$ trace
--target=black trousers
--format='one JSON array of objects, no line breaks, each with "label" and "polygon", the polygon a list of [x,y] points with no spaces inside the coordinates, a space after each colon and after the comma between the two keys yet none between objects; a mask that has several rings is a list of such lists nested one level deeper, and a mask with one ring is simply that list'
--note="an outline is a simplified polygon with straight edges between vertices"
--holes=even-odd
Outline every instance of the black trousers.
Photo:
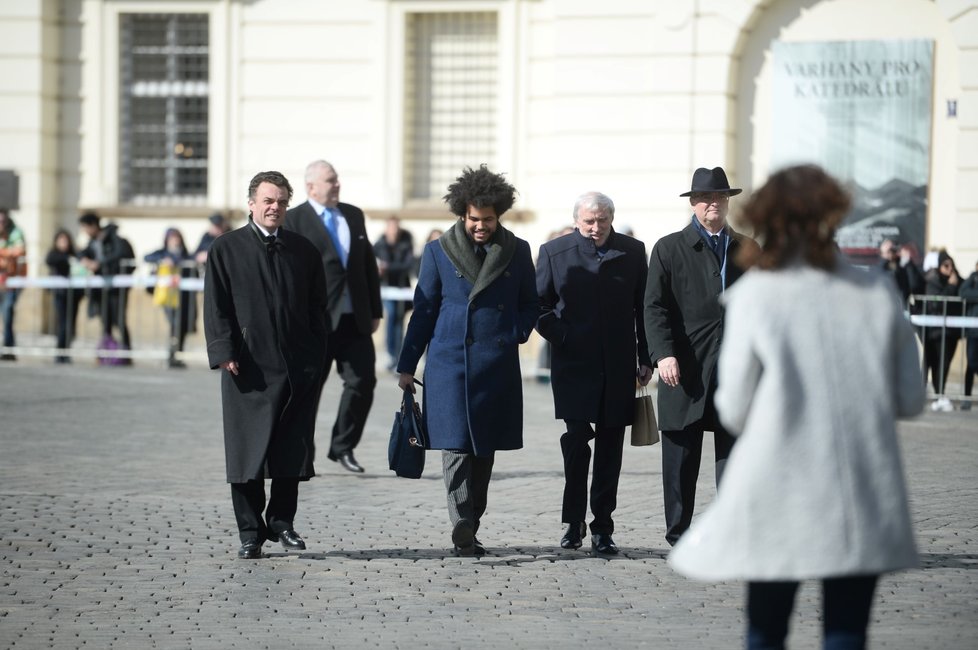
[{"label": "black trousers", "polygon": [[934,338],[928,337],[924,341],[925,382],[926,380],[926,371],[930,372],[931,381],[935,394],[944,395],[944,385],[946,384],[952,360],[956,350],[959,338],[956,331],[952,336],[949,331],[944,341],[943,356],[942,352],[942,343],[940,337]]},{"label": "black trousers", "polygon": [[[823,580],[823,648],[829,650],[848,650],[865,647],[871,608],[878,577],[877,575],[832,578]],[[779,582],[749,582],[747,590],[747,614],[748,618],[747,649],[767,650],[784,648],[789,629],[789,619],[794,607],[795,598],[799,583],[794,581]]]},{"label": "black trousers", "polygon": [[717,421],[714,413],[681,431],[661,431],[664,499],[666,531],[666,541],[673,546],[689,526],[693,515],[697,480],[701,463],[704,429],[712,426],[714,433],[716,483],[719,487],[725,464],[735,440]]},{"label": "black trousers", "polygon": [[372,403],[376,381],[376,355],[371,333],[364,334],[359,331],[352,314],[345,314],[341,318],[336,329],[329,334],[327,341],[327,354],[323,379],[324,387],[334,361],[343,383],[343,390],[337,410],[328,457],[334,461],[345,453],[351,451],[359,444]]},{"label": "black trousers", "polygon": [[232,502],[239,531],[241,542],[255,540],[261,543],[267,539],[269,531],[276,534],[293,528],[294,517],[297,509],[298,479],[279,478],[271,480],[270,496],[267,507],[263,480],[254,480],[243,483],[231,483]]},{"label": "black trousers", "polygon": [[111,337],[113,327],[117,327],[120,334],[120,343],[124,349],[131,349],[130,331],[127,325],[127,304],[129,288],[117,288],[109,290],[102,290],[101,299],[101,314],[103,334]]},{"label": "black trousers", "polygon": [[974,378],[978,371],[978,336],[967,337],[966,348],[966,369],[964,379],[964,388],[966,396],[972,396]]},{"label": "black trousers", "polygon": [[562,521],[569,524],[586,520],[588,492],[588,476],[591,457],[590,440],[594,439],[594,463],[590,494],[591,510],[593,517],[590,529],[592,534],[611,534],[615,531],[612,515],[617,505],[617,492],[622,462],[625,427],[606,427],[581,421],[565,420],[567,431],[562,435],[560,440],[564,463],[565,486],[563,494]]},{"label": "black trousers", "polygon": [[53,296],[54,302],[57,349],[67,349],[74,337],[76,330],[77,315],[79,310],[80,302],[83,293],[74,289],[56,289]]}]

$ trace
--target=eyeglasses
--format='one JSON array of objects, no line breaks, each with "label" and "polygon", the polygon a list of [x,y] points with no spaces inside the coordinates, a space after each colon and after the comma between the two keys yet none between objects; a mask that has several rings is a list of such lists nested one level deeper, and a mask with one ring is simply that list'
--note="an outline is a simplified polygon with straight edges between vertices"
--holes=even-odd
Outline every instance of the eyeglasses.
[{"label": "eyeglasses", "polygon": [[726,203],[729,199],[729,195],[725,193],[715,192],[709,193],[697,193],[692,195],[693,201],[696,203]]}]

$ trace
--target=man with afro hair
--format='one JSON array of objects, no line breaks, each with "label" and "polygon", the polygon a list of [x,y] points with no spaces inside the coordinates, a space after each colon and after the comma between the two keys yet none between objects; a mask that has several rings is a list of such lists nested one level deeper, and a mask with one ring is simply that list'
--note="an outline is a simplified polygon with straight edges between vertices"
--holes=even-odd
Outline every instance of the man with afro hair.
[{"label": "man with afro hair", "polygon": [[466,168],[449,188],[444,200],[459,220],[438,239],[427,244],[423,250],[412,315],[397,366],[400,388],[414,392],[415,374],[421,357],[425,353],[423,410],[431,449],[441,449],[454,553],[465,556],[482,555],[487,551],[476,537],[485,510],[495,451],[522,448],[522,383],[518,347],[528,339],[538,316],[538,300],[529,245],[498,223],[500,218],[514,204],[516,189],[501,176],[481,165],[478,169]]}]

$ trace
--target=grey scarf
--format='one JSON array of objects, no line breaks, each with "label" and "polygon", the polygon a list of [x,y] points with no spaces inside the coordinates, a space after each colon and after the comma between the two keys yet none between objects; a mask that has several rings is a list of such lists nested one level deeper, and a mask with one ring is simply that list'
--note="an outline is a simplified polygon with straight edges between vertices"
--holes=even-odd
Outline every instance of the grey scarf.
[{"label": "grey scarf", "polygon": [[517,238],[500,224],[486,246],[487,253],[485,261],[481,265],[474,249],[474,243],[467,235],[462,221],[458,220],[451,228],[440,237],[439,242],[446,255],[459,273],[473,285],[469,295],[469,301],[502,275],[515,253]]}]

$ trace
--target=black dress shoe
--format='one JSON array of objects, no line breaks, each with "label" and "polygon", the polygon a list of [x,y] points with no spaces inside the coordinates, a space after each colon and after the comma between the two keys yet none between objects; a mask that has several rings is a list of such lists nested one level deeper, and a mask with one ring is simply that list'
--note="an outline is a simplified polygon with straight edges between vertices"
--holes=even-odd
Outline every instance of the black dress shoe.
[{"label": "black dress shoe", "polygon": [[243,543],[242,544],[238,551],[238,558],[243,559],[260,559],[262,556],[261,547],[261,543],[256,540],[250,540]]},{"label": "black dress shoe", "polygon": [[353,455],[352,451],[341,454],[337,460],[343,468],[351,472],[358,473],[363,473],[365,470],[356,460]]},{"label": "black dress shoe", "polygon": [[304,542],[294,529],[290,529],[279,533],[275,533],[270,531],[267,535],[268,539],[273,542],[278,541],[287,550],[305,550],[306,546]]},{"label": "black dress shoe", "polygon": [[473,554],[478,557],[484,556],[486,554],[486,550],[483,545],[477,538],[473,537]]},{"label": "black dress shoe", "polygon": [[583,543],[583,538],[586,533],[586,522],[572,522],[568,527],[566,532],[560,541],[560,546],[565,549],[577,549],[581,547]]},{"label": "black dress shoe", "polygon": [[[454,547],[455,554],[459,556],[473,556],[477,555],[474,531],[474,527],[471,521],[463,518],[457,521],[453,527],[451,536]],[[484,555],[484,547],[482,551]]]},{"label": "black dress shoe", "polygon": [[619,550],[615,544],[610,534],[604,533],[593,534],[591,538],[592,550],[598,554],[613,555],[618,554]]},{"label": "black dress shoe", "polygon": [[454,545],[454,554],[460,557],[483,557],[487,552],[485,548],[477,538],[473,538],[471,544],[464,546]]}]

